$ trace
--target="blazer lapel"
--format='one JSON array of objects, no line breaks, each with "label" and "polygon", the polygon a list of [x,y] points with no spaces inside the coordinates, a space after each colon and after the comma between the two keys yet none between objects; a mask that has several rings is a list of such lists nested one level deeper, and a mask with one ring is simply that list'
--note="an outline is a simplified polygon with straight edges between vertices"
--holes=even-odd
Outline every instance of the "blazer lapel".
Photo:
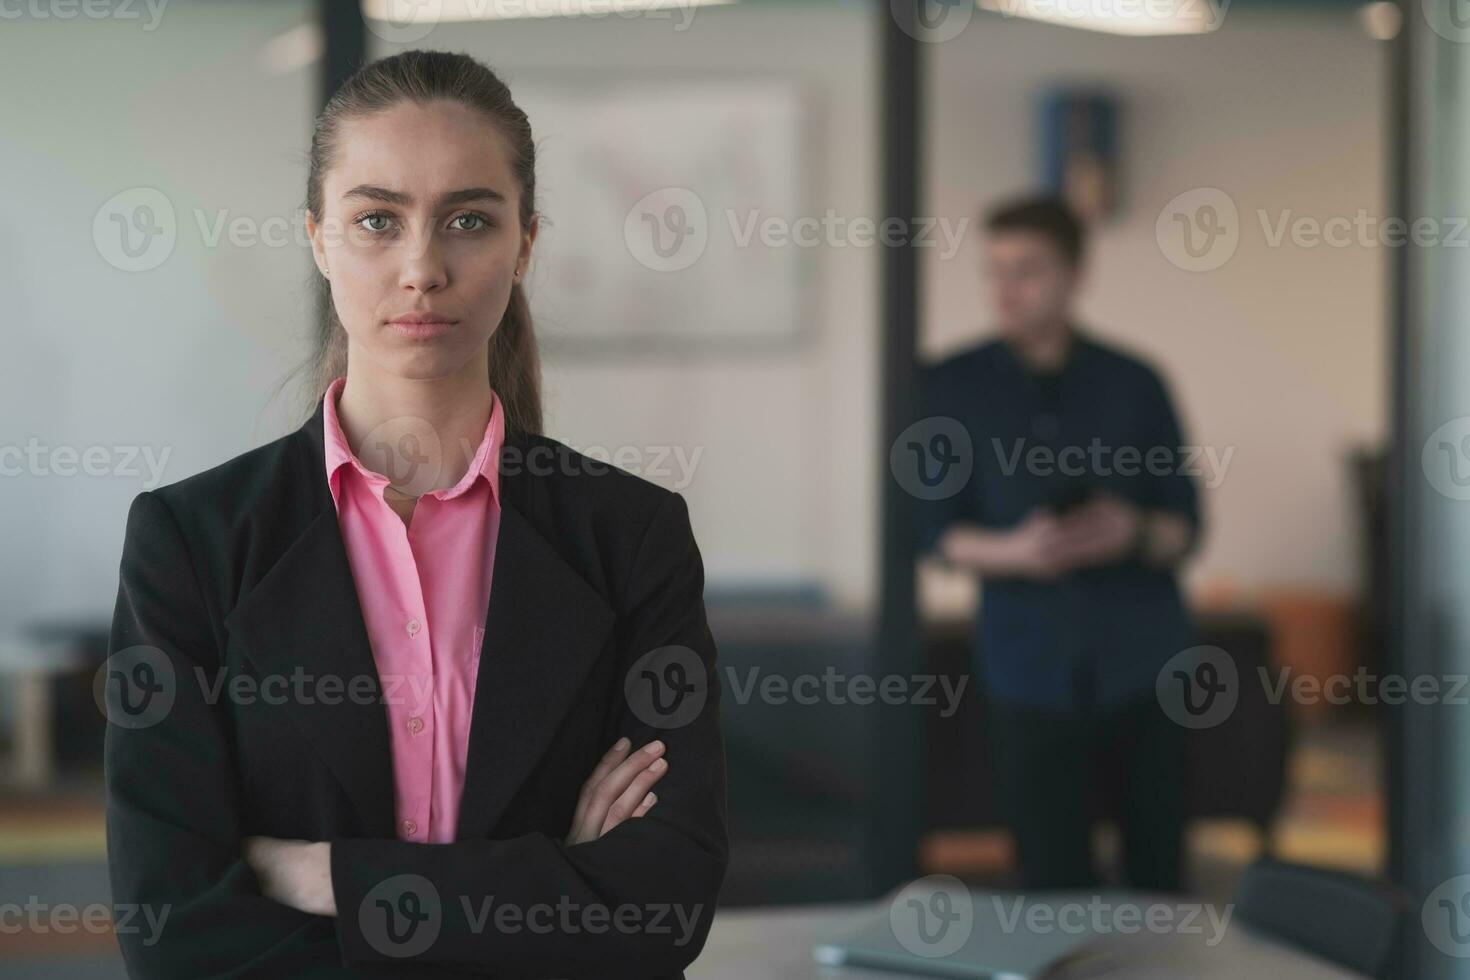
[{"label": "blazer lapel", "polygon": [[524,461],[524,444],[508,441],[501,468],[501,514],[469,740],[465,780],[457,828],[457,840],[489,836],[507,806],[545,752],[570,709],[585,676],[607,640],[616,618],[611,606],[561,556],[526,515],[536,506],[531,480],[520,472],[525,466],[505,467],[506,453],[518,452]]},{"label": "blazer lapel", "polygon": [[[526,440],[509,433],[500,458],[501,516],[472,717],[457,839],[486,838],[544,753],[572,705],[583,679],[605,644],[616,618],[612,608],[566,561],[531,521],[542,502],[536,480],[524,474]],[[301,529],[273,565],[225,619],[225,625],[261,674],[341,677],[349,697],[282,704],[340,782],[359,811],[368,837],[395,837],[394,789],[389,732],[375,662],[325,473],[321,403],[297,432],[299,472],[291,474],[289,486],[311,488],[293,498],[287,510]]]},{"label": "blazer lapel", "polygon": [[394,790],[389,736],[381,688],[357,592],[326,479],[322,437],[322,406],[318,404],[315,415],[298,430],[297,472],[290,475],[289,486],[311,489],[294,497],[285,511],[306,522],[303,530],[225,620],[226,628],[240,639],[244,653],[262,675],[305,676],[311,690],[322,677],[340,681],[340,696],[314,698],[305,704],[289,698],[279,707],[289,714],[344,787],[357,808],[368,836],[392,837],[395,833]]}]

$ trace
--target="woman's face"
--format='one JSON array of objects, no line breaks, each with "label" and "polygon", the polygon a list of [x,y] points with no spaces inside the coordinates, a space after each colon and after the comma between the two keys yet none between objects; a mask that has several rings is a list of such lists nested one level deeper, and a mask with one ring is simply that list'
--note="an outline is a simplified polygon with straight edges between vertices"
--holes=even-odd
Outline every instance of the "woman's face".
[{"label": "woman's face", "polygon": [[[458,102],[439,100],[423,106],[408,102],[344,123],[334,162],[324,177],[320,221],[308,214],[307,223],[318,267],[328,272],[333,302],[349,337],[350,357],[372,361],[371,370],[410,379],[437,379],[468,370],[484,375],[487,344],[507,308],[513,283],[527,265],[538,222],[522,229],[519,220],[520,190],[512,174],[509,142],[482,115]],[[401,319],[418,315],[442,322],[413,325]]]}]

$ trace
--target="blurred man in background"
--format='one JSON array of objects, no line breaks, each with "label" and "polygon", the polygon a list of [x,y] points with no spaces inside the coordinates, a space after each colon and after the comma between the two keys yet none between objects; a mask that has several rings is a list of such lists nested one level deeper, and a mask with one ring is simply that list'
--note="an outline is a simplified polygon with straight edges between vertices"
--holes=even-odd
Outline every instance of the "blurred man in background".
[{"label": "blurred man in background", "polygon": [[[1166,387],[1149,363],[1090,334],[1072,315],[1084,259],[1084,229],[1065,203],[1043,198],[1003,204],[987,214],[983,268],[993,302],[998,337],[929,367],[922,382],[927,416],[958,419],[970,436],[974,468],[967,484],[955,494],[923,505],[924,549],[980,577],[983,584],[976,640],[1000,804],[1013,831],[1024,888],[1088,888],[1097,883],[1090,837],[1096,802],[1104,792],[1118,803],[1126,883],[1140,889],[1175,891],[1181,887],[1185,757],[1184,730],[1168,719],[1155,695],[1156,677],[1169,658],[1193,644],[1174,569],[1198,540],[1200,525],[1190,459]],[[1109,785],[1098,785],[1097,773],[1112,773]]]}]

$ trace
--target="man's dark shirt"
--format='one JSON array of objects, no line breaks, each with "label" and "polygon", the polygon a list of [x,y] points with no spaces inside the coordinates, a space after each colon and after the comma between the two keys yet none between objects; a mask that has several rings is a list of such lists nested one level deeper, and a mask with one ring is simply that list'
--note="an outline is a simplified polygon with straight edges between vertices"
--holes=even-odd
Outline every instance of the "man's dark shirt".
[{"label": "man's dark shirt", "polygon": [[[1144,508],[1175,512],[1190,522],[1196,540],[1200,524],[1193,473],[1200,463],[1187,449],[1166,388],[1155,370],[1139,358],[1078,331],[1061,369],[1048,377],[1026,367],[1008,342],[994,339],[923,370],[921,381],[923,416],[957,419],[969,433],[974,468],[967,485],[945,499],[918,502],[921,551],[933,551],[948,525],[963,520],[994,530],[1012,528],[1040,505],[1062,511],[1104,488]],[[974,638],[988,695],[1011,701],[1066,710],[1111,706],[1151,694],[1158,673],[1168,658],[1194,644],[1190,625],[1174,573],[1131,559],[1075,571],[1051,582],[985,577]]]}]

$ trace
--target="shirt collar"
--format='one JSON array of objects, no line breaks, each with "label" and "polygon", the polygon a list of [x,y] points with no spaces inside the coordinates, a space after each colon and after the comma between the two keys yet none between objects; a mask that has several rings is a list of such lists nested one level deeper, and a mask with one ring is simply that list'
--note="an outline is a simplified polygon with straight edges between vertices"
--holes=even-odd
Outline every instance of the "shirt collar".
[{"label": "shirt collar", "polygon": [[[323,397],[323,435],[325,470],[334,501],[338,501],[338,480],[334,477],[345,463],[351,463],[354,469],[377,490],[388,483],[387,477],[367,469],[352,451],[341,428],[336,405],[347,378],[342,375],[330,383]],[[497,502],[500,498],[499,463],[500,451],[505,439],[504,413],[498,396],[492,389],[492,406],[490,418],[476,453],[464,475],[454,487],[432,491],[430,495],[443,499],[451,499],[468,491],[481,476],[487,481]]]}]

